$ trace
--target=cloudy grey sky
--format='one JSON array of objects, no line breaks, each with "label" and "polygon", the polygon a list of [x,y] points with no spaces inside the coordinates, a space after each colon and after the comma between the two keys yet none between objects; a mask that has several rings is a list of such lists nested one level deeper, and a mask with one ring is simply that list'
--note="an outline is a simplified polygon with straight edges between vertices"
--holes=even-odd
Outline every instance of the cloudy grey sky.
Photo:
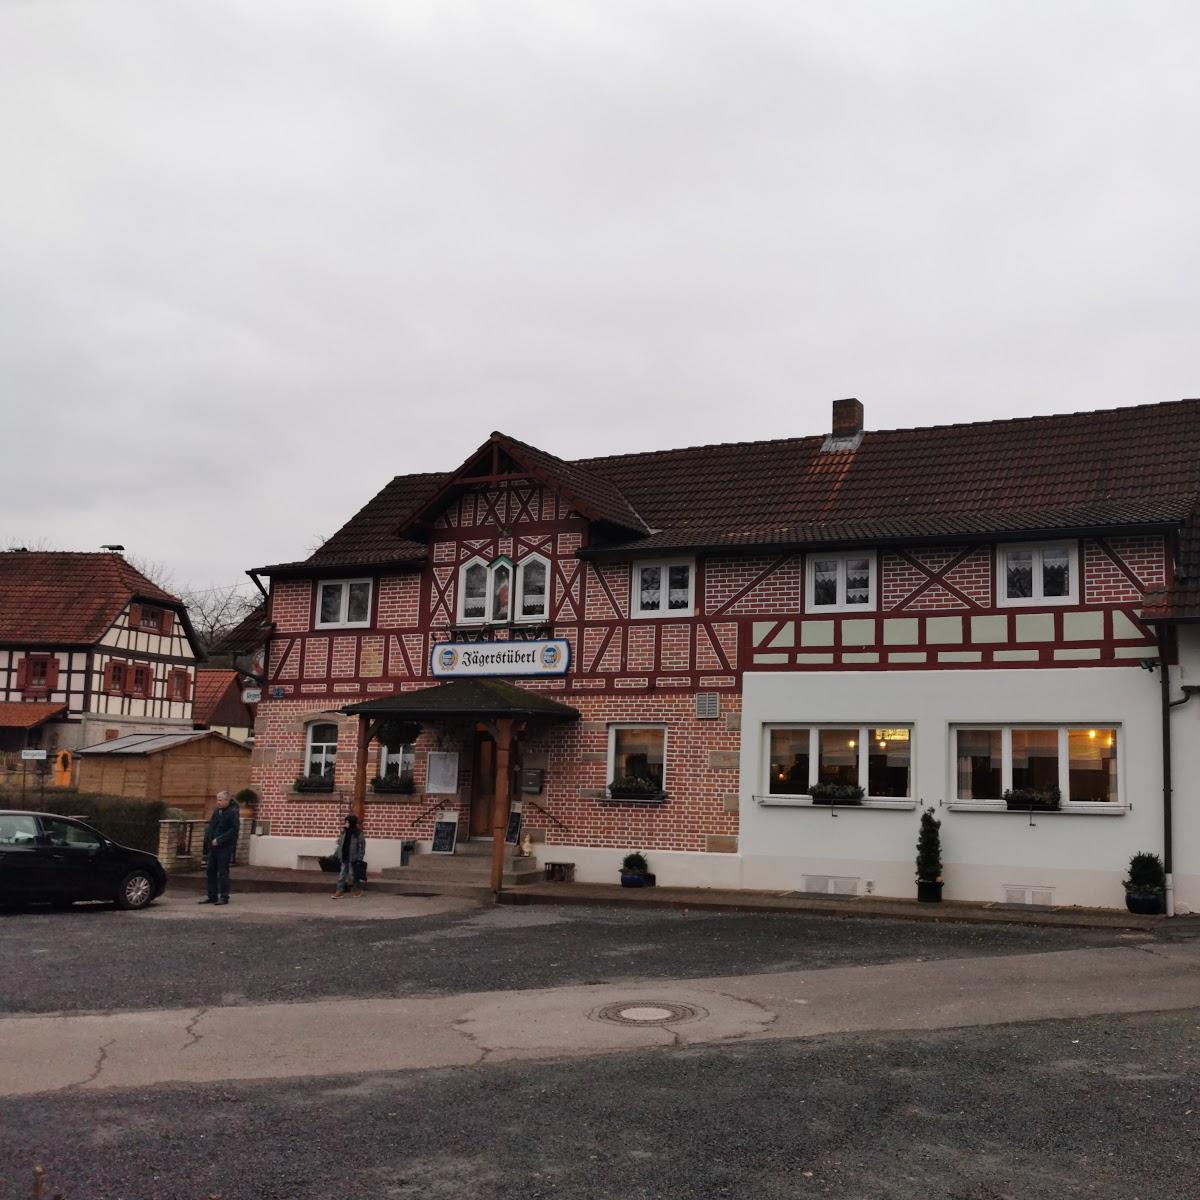
[{"label": "cloudy grey sky", "polygon": [[1167,400],[1198,394],[1200,5],[1177,3],[794,0],[0,0],[0,399],[6,470],[0,475],[0,539],[82,549],[117,540],[192,586],[234,583],[245,567],[301,556],[398,472],[453,467],[496,427],[566,456],[826,431],[831,398],[858,395],[874,428]]}]

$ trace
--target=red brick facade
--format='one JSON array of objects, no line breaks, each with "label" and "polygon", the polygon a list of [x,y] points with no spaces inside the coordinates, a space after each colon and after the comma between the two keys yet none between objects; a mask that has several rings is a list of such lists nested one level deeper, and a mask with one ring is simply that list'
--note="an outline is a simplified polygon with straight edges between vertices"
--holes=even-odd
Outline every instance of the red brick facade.
[{"label": "red brick facade", "polygon": [[[996,606],[996,547],[988,544],[884,549],[877,555],[876,606],[866,612],[805,612],[805,561],[802,553],[698,555],[695,564],[695,612],[688,616],[631,619],[631,565],[576,558],[592,537],[590,523],[547,487],[518,483],[466,492],[433,520],[426,561],[377,571],[313,567],[311,579],[277,578],[272,582],[269,612],[274,628],[256,734],[254,777],[273,836],[330,836],[350,798],[354,774],[354,719],[329,715],[350,702],[431,686],[431,647],[448,640],[556,637],[570,643],[572,664],[566,677],[522,682],[580,710],[580,721],[529,733],[523,759],[545,768],[545,791],[527,799],[526,825],[543,831],[546,842],[600,847],[716,851],[736,846],[740,691],[743,672],[1066,666],[1135,666],[1138,658],[1153,654],[1152,636],[1135,614],[1144,590],[1162,586],[1170,573],[1165,540],[1160,534],[1079,541],[1080,603],[1013,608]],[[544,624],[459,629],[459,571],[474,558],[487,563],[505,555],[518,565],[535,554],[549,563],[550,616]],[[414,795],[367,798],[367,833],[375,838],[429,837],[434,809],[455,806],[424,795],[425,755],[431,747],[460,752],[460,796],[469,804],[473,728],[428,727],[417,747]],[[658,805],[623,803],[606,798],[608,725],[618,722],[662,722],[667,728],[666,802]],[[368,628],[315,631],[316,583],[323,578],[374,578]],[[339,721],[334,797],[297,794],[292,783],[304,770],[306,727],[315,720]],[[696,694],[719,692],[720,717],[697,719]]]}]

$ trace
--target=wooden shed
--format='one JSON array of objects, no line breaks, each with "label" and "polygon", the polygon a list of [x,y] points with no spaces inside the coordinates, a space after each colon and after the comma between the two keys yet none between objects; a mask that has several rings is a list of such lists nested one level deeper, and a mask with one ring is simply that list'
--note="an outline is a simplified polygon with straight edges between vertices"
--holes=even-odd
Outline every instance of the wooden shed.
[{"label": "wooden shed", "polygon": [[250,784],[250,748],[215,731],[186,731],[129,735],[79,750],[78,754],[80,791],[120,796],[159,799],[197,818],[206,816],[214,806],[216,793],[224,788],[235,793]]}]

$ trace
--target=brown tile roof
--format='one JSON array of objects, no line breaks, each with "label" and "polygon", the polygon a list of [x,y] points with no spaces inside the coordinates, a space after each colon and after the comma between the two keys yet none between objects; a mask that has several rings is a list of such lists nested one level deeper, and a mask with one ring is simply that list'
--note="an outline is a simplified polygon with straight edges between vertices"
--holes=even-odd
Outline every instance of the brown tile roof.
[{"label": "brown tile roof", "polygon": [[159,603],[183,613],[182,601],[151,582],[118,554],[110,552],[51,552],[15,550],[0,552],[0,643],[76,645],[91,645],[98,641],[133,597]]},{"label": "brown tile roof", "polygon": [[1143,619],[1152,622],[1200,622],[1200,508],[1197,508],[1180,531],[1178,553],[1174,582],[1171,588],[1148,594],[1142,612]]},{"label": "brown tile roof", "polygon": [[[1180,525],[1200,497],[1200,399],[1115,409],[899,430],[866,431],[854,450],[822,452],[825,435],[642,452],[565,462],[507,438],[515,457],[541,455],[537,463],[548,472],[552,467],[611,515],[610,505],[624,505],[655,532],[609,543],[623,552],[654,552],[701,547],[779,547],[1100,528]],[[357,566],[421,560],[425,547],[397,536],[399,525],[453,477],[427,474],[396,478],[307,562],[282,565],[299,573],[318,565]],[[611,489],[600,496],[590,489],[602,479]]]},{"label": "brown tile roof", "polygon": [[267,619],[265,599],[248,613],[235,627],[216,639],[208,648],[209,655],[232,655],[251,654],[263,647],[269,639],[274,624]]},{"label": "brown tile roof", "polygon": [[0,728],[30,729],[67,712],[67,705],[63,703],[39,702],[0,702]]},{"label": "brown tile roof", "polygon": [[253,713],[242,701],[240,678],[238,671],[227,669],[201,669],[196,672],[192,720],[193,726],[222,725],[253,727]]}]

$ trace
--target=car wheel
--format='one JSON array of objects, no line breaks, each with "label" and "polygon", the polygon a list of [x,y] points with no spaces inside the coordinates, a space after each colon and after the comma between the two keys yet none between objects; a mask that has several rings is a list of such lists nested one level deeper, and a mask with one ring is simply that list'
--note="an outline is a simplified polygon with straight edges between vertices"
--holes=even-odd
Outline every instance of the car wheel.
[{"label": "car wheel", "polygon": [[132,910],[144,908],[152,901],[155,895],[155,882],[146,871],[137,870],[130,873],[122,881],[116,895],[116,903],[121,909]]}]

